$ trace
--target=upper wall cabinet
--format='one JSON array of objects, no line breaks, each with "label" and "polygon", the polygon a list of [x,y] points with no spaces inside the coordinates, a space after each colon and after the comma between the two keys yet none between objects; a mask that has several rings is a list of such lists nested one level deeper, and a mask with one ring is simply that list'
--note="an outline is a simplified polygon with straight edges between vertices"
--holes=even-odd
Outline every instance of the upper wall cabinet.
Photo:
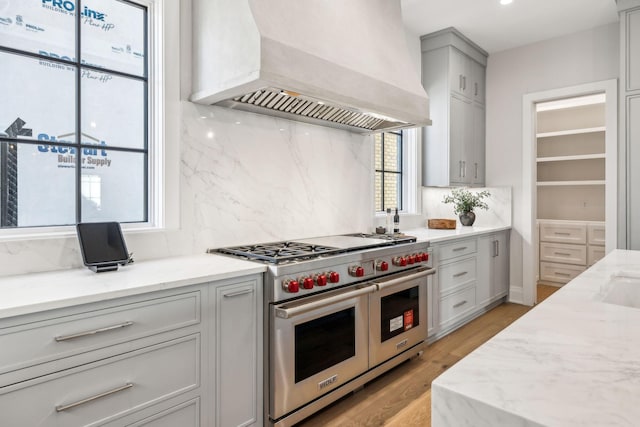
[{"label": "upper wall cabinet", "polygon": [[485,71],[488,54],[455,29],[449,28],[421,37],[422,61],[422,83],[430,98],[432,125],[425,128],[423,135],[423,186],[485,186]]}]

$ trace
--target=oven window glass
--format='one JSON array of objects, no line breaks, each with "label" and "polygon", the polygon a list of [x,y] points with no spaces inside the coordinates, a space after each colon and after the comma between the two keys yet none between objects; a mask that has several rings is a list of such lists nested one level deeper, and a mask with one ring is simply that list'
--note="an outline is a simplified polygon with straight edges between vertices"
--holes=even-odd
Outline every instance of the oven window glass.
[{"label": "oven window glass", "polygon": [[389,295],[381,298],[381,343],[419,325],[419,287],[417,286],[412,288]]},{"label": "oven window glass", "polygon": [[295,382],[297,383],[354,356],[356,341],[355,309],[353,307],[295,326]]}]

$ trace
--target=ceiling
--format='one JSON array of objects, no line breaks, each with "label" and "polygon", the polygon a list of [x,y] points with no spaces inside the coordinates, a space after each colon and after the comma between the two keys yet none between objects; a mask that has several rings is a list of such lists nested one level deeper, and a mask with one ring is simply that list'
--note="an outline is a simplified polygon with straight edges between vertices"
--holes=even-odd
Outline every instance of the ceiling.
[{"label": "ceiling", "polygon": [[409,31],[417,35],[423,35],[449,27],[454,27],[489,53],[493,53],[572,33],[619,21],[615,0],[515,0],[509,5],[501,5],[499,0],[401,0],[403,20]]}]

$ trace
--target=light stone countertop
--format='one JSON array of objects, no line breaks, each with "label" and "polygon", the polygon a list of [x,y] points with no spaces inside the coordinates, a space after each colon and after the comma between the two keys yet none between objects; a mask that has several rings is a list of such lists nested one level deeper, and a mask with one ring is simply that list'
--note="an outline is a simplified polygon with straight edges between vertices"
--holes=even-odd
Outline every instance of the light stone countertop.
[{"label": "light stone countertop", "polygon": [[430,229],[426,227],[403,230],[401,231],[405,234],[416,237],[418,241],[428,241],[431,243],[439,243],[460,238],[473,237],[485,234],[511,229],[511,226],[478,227],[461,226],[458,224],[456,229],[449,230],[445,229]]},{"label": "light stone countertop", "polygon": [[117,271],[96,273],[86,268],[2,277],[0,281],[0,319],[9,317],[93,302],[101,301],[151,292],[255,274],[262,274],[267,268],[261,264],[213,254],[203,254],[191,256],[169,258],[138,262],[121,267]]},{"label": "light stone countertop", "polygon": [[432,423],[433,427],[481,426],[637,426],[640,421],[640,309],[602,302],[611,278],[616,275],[640,276],[640,251],[615,250],[611,253],[438,377],[432,384]]},{"label": "light stone countertop", "polygon": [[[266,266],[256,263],[213,254],[203,254],[191,256],[168,258],[138,262],[122,267],[113,272],[95,273],[86,268],[0,277],[0,319],[14,316],[140,294],[144,293],[260,273],[266,272]],[[459,227],[453,230],[440,230],[424,228],[410,229],[403,232],[416,238],[420,241],[440,242],[465,237],[469,237],[509,229],[510,227]]]}]

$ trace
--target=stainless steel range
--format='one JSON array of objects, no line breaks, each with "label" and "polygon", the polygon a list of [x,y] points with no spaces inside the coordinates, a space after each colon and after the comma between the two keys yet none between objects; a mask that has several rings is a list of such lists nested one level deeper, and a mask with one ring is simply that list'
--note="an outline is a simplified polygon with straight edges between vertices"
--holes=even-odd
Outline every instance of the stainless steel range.
[{"label": "stainless steel range", "polygon": [[400,363],[421,353],[427,337],[427,290],[434,272],[427,242],[416,242],[415,237],[400,235],[349,234],[216,249],[209,252],[241,257],[268,265],[265,282],[265,412],[270,424],[278,426],[292,425]]}]

